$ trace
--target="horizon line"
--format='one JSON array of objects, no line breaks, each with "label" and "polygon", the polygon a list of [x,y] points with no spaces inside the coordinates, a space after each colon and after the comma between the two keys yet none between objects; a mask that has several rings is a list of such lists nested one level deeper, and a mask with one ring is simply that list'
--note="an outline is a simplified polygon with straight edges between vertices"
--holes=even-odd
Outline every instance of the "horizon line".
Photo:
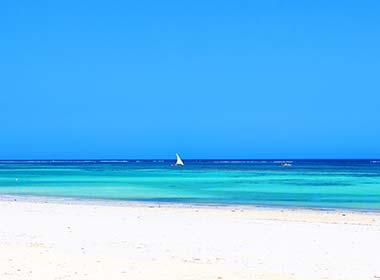
[{"label": "horizon line", "polygon": [[[0,159],[0,162],[13,161],[95,161],[154,161],[174,161],[176,158],[80,158],[82,159],[76,158],[69,158],[65,159],[53,158],[40,159],[36,158],[32,158],[28,159]],[[345,161],[352,160],[380,160],[380,158],[183,158],[184,160],[197,161],[224,161],[222,160],[231,161],[260,161],[283,160],[316,160],[314,161],[321,160],[347,160]]]}]

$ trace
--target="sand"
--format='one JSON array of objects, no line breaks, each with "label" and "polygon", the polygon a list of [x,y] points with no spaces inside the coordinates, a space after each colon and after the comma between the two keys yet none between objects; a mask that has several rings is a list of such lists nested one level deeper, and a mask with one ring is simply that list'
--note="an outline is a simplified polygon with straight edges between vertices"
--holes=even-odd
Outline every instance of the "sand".
[{"label": "sand", "polygon": [[380,279],[380,213],[259,208],[251,207],[204,207],[198,206],[186,207],[171,205],[162,206],[133,204],[120,206],[90,203],[10,201],[3,199],[0,203],[0,280],[84,279],[88,280],[149,279],[167,280],[194,279],[353,279]]}]

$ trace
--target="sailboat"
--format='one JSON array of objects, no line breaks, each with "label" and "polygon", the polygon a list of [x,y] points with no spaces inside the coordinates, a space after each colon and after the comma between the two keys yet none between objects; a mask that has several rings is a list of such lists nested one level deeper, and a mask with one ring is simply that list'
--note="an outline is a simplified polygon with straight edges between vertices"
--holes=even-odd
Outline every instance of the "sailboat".
[{"label": "sailboat", "polygon": [[176,153],[176,161],[175,166],[184,166],[184,164],[178,153]]}]

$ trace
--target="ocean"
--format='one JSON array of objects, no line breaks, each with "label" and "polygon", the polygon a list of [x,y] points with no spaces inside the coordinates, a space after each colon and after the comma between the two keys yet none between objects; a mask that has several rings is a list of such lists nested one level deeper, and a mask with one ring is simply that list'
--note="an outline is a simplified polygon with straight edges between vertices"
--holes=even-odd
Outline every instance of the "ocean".
[{"label": "ocean", "polygon": [[129,160],[117,161],[84,160],[82,161],[0,161],[0,196],[33,196],[65,198],[116,200],[146,202],[164,202],[188,204],[247,205],[282,207],[331,208],[367,210],[380,210],[380,160],[290,160],[291,166],[283,166],[284,160],[185,160],[185,166],[175,168],[173,160]]}]

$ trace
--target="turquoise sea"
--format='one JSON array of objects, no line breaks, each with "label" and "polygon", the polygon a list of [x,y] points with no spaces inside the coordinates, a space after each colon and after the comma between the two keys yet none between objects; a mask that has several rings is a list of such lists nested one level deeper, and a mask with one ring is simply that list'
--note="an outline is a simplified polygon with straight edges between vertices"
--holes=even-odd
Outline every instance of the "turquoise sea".
[{"label": "turquoise sea", "polygon": [[290,166],[283,166],[281,160],[197,160],[185,161],[185,167],[173,167],[174,161],[164,160],[127,160],[123,161],[0,161],[0,196],[11,195],[80,198],[153,202],[163,202],[207,204],[228,204],[272,206],[329,208],[345,208],[365,210],[380,210],[380,161],[376,160],[292,160]]}]

